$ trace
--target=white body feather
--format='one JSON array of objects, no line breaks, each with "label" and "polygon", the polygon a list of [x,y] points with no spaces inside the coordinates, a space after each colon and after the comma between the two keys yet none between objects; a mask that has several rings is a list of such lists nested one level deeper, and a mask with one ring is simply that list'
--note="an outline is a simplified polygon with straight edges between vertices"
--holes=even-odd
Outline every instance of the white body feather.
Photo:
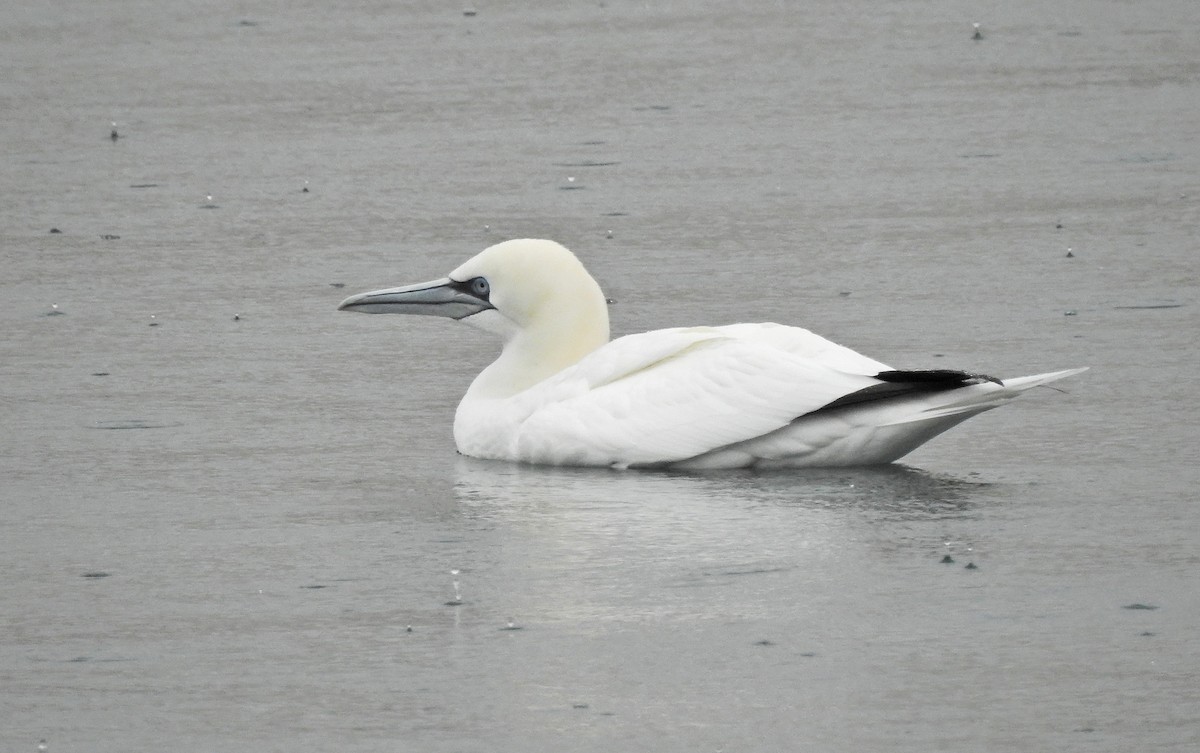
[{"label": "white body feather", "polygon": [[970,416],[999,405],[1028,388],[1077,373],[1072,370],[998,383],[983,382],[945,391],[923,392],[818,412],[824,406],[848,394],[879,383],[872,375],[890,368],[802,329],[774,324],[743,324],[727,326],[662,330],[618,338],[555,375],[509,398],[476,397],[469,390],[455,414],[455,440],[461,452],[470,456],[541,464],[627,467],[664,466],[694,469],[860,465],[889,463]]}]

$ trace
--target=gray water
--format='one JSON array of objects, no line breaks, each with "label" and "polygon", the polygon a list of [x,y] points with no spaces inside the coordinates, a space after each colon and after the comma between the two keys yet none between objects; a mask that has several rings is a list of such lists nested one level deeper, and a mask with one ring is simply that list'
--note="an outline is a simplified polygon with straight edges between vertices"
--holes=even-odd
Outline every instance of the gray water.
[{"label": "gray water", "polygon": [[[455,3],[4,3],[0,28],[0,422],[0,751],[286,751],[1193,751],[1200,745],[1200,529],[1197,502],[1200,167],[1200,7],[1194,1],[957,3],[597,2]],[[480,333],[449,321],[339,315],[334,306],[351,292],[439,277],[491,242],[527,235],[557,238],[576,251],[610,294],[616,334],[684,324],[769,320],[802,325],[899,367],[967,368],[1005,377],[1087,364],[1091,371],[970,421],[886,469],[686,475],[517,467],[456,457],[450,431],[456,399],[498,349]]]}]

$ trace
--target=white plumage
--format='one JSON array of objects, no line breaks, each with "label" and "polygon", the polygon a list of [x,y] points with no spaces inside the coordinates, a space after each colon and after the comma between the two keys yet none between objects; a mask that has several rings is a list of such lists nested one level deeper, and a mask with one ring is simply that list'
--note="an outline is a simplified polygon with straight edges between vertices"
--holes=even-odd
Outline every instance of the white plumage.
[{"label": "white plumage", "polygon": [[338,308],[373,313],[406,313],[451,316],[503,337],[502,354],[475,379],[455,413],[454,435],[459,451],[468,456],[542,464],[628,467],[723,468],[869,465],[891,462],[966,418],[1001,404],[1028,389],[1084,371],[1079,368],[1004,381],[948,370],[899,371],[800,328],[767,323],[666,329],[609,340],[607,305],[598,285],[569,250],[546,240],[513,240],[490,247],[440,280],[361,294],[345,300]]}]

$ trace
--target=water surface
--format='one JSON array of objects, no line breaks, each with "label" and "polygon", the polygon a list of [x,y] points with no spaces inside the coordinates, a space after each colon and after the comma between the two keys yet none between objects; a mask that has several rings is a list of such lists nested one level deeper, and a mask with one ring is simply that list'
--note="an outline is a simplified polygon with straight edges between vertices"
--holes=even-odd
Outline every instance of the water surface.
[{"label": "water surface", "polygon": [[[955,3],[639,3],[612,1],[511,7],[356,3],[65,3],[4,8],[0,194],[0,492],[0,746],[6,750],[179,750],[670,751],[1189,750],[1200,744],[1200,535],[1195,504],[1197,263],[1200,18],[1191,2],[1012,4],[969,16]],[[802,325],[899,367],[962,367],[1005,377],[1088,364],[1092,371],[965,423],[888,469],[694,475],[516,467],[456,457],[450,432],[455,402],[497,348],[481,334],[446,321],[336,314],[336,303],[351,292],[439,277],[489,243],[523,235],[554,237],[575,249],[610,294],[616,334],[684,324],[771,320]]]}]

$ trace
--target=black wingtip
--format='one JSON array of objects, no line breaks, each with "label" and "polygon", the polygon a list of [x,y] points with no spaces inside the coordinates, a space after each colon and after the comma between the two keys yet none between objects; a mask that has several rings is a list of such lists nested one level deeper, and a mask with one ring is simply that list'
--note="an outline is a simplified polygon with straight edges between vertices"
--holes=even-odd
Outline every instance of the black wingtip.
[{"label": "black wingtip", "polygon": [[923,387],[931,390],[948,389],[985,382],[991,382],[1002,385],[1002,380],[987,375],[962,371],[945,369],[930,369],[926,370],[892,370],[876,373],[875,378],[885,382],[914,385]]}]

